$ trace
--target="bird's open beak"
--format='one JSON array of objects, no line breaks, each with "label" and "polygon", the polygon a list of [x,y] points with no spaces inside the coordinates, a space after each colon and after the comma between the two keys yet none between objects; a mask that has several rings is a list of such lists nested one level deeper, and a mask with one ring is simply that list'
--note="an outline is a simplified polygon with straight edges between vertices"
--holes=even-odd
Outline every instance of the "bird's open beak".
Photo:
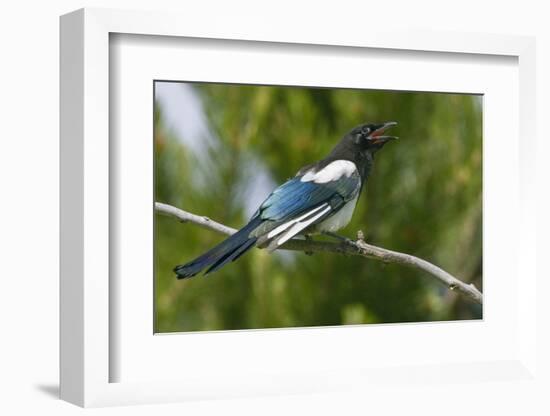
[{"label": "bird's open beak", "polygon": [[375,130],[371,133],[369,137],[374,143],[385,142],[398,139],[399,138],[395,136],[391,136],[383,135],[383,133],[389,128],[397,125],[397,122],[387,122],[381,125]]}]

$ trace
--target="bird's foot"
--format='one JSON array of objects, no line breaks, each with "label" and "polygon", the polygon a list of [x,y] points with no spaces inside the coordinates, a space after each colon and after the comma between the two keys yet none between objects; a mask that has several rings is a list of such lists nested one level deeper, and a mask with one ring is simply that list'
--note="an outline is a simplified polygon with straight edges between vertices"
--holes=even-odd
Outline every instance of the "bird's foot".
[{"label": "bird's foot", "polygon": [[346,237],[340,235],[333,232],[328,231],[324,231],[323,234],[338,240],[347,245],[354,246],[356,245],[354,241]]}]

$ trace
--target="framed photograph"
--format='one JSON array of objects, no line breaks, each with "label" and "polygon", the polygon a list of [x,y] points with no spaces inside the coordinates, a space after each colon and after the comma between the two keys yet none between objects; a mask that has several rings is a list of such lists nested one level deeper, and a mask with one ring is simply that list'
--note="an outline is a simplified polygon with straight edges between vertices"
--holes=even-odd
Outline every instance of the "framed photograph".
[{"label": "framed photograph", "polygon": [[[264,85],[228,84],[155,80],[154,85],[154,188],[158,214],[155,219],[155,333],[215,330],[254,329],[481,319],[482,249],[482,95],[470,94],[392,91]],[[445,282],[420,278],[427,271],[395,265],[389,255],[374,263],[360,256],[341,255],[347,244],[352,251],[356,247],[329,233],[342,229],[358,231],[365,226],[366,242],[376,239],[392,249],[436,259],[460,275],[470,292],[450,291]],[[244,225],[243,230],[231,237],[220,237],[200,226],[178,226],[177,206],[213,218]],[[311,242],[321,242],[297,252],[277,248],[305,230]],[[400,126],[407,126],[406,136],[421,138],[405,147],[389,131],[404,131]],[[374,120],[397,119],[386,123],[364,123],[366,115]],[[204,272],[214,278],[193,278]],[[266,250],[251,250],[256,246],[264,246]],[[301,168],[319,160],[312,168]],[[413,257],[403,254],[404,261]]]},{"label": "framed photograph", "polygon": [[250,26],[237,35],[228,23],[206,29],[188,16],[154,13],[83,9],[61,17],[61,398],[82,406],[96,406],[340,391],[384,391],[389,382],[398,389],[415,384],[445,383],[518,382],[535,379],[536,272],[531,258],[535,244],[530,179],[535,157],[527,143],[534,141],[534,40],[530,38],[469,34],[401,32],[372,28],[372,33],[347,33],[327,38],[327,33]]}]

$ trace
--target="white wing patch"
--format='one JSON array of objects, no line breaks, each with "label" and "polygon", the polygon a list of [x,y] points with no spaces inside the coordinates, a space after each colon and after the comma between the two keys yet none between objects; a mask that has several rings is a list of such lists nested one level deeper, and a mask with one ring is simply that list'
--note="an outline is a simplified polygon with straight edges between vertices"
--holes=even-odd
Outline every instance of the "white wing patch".
[{"label": "white wing patch", "polygon": [[267,238],[270,239],[277,235],[281,233],[296,223],[322,209],[327,204],[323,204],[310,211],[303,215],[299,217],[289,221],[273,229],[273,230],[268,233]]},{"label": "white wing patch", "polygon": [[330,211],[331,207],[329,204],[325,203],[311,210],[299,217],[289,221],[277,227],[268,234],[268,239],[274,238],[268,246],[267,250],[272,251],[292,238]]},{"label": "white wing patch", "polygon": [[357,170],[356,166],[353,162],[345,160],[337,160],[332,162],[322,169],[316,173],[313,169],[307,172],[300,180],[303,182],[308,182],[312,181],[316,183],[326,183],[340,179],[343,176],[349,177],[354,174]]},{"label": "white wing patch", "polygon": [[312,217],[303,222],[297,222],[277,240],[277,247],[283,244],[304,229],[331,210],[331,207],[324,203],[325,208],[321,211]]}]

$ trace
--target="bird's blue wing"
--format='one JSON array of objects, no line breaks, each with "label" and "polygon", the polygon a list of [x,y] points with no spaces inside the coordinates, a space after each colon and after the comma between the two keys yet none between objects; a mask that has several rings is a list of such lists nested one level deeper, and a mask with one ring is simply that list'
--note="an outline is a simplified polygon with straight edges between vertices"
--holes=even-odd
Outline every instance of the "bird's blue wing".
[{"label": "bird's blue wing", "polygon": [[354,198],[360,190],[361,182],[359,175],[355,173],[349,176],[342,176],[336,180],[325,183],[317,183],[313,181],[302,181],[300,177],[296,177],[288,181],[276,189],[264,202],[259,208],[258,213],[262,219],[270,221],[285,221],[296,217],[325,203],[329,203],[335,211],[342,205]]}]

